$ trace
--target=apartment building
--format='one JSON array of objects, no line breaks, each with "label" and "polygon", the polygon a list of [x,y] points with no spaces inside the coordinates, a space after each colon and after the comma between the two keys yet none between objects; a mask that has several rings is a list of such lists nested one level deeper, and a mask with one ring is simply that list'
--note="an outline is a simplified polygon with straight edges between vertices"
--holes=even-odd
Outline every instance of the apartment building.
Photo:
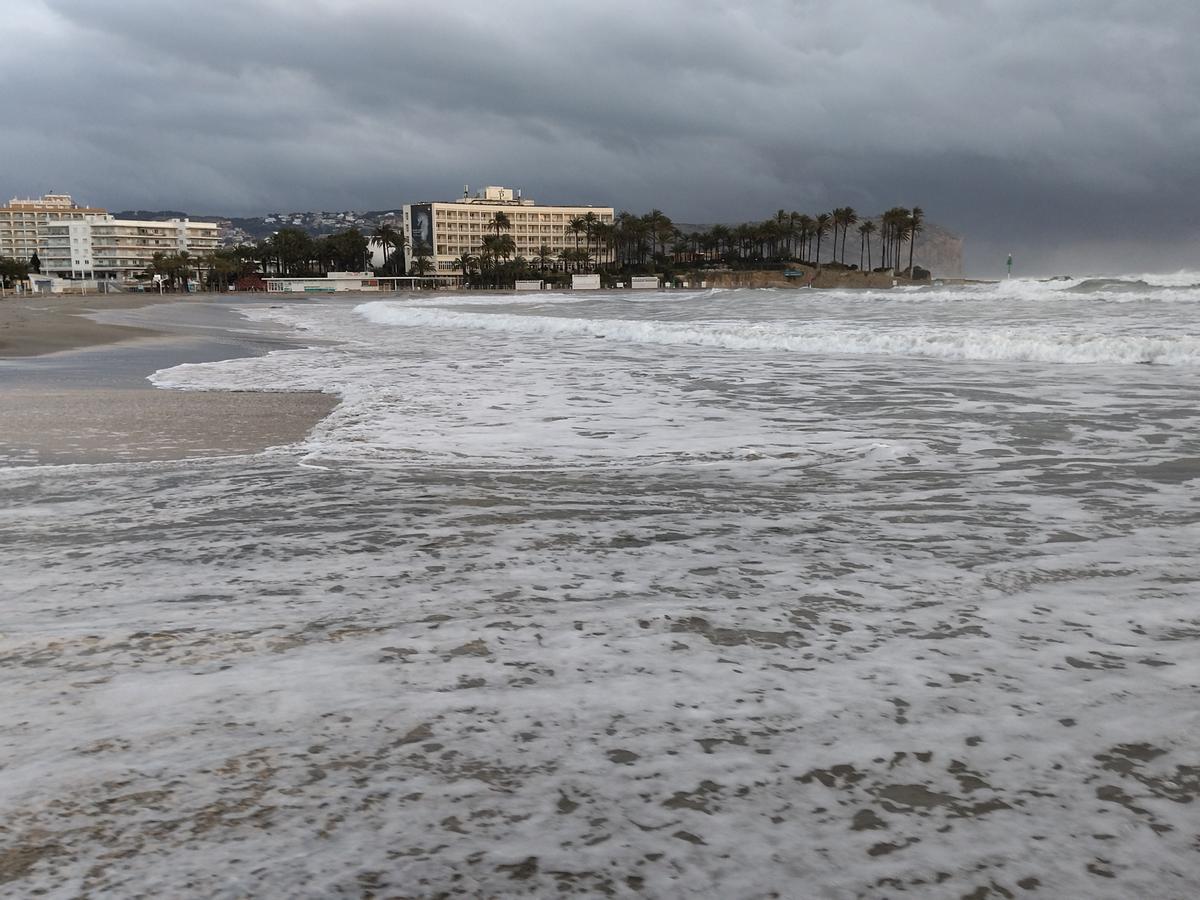
[{"label": "apartment building", "polygon": [[52,221],[79,221],[90,215],[106,215],[106,209],[76,206],[69,194],[55,194],[51,193],[36,199],[22,199],[14,198],[7,204],[0,206],[0,257],[12,258],[25,262],[29,261],[38,249],[39,227]]},{"label": "apartment building", "polygon": [[510,226],[506,233],[512,237],[516,246],[516,255],[532,260],[539,255],[539,247],[546,245],[553,256],[568,248],[582,247],[587,240],[583,235],[577,237],[570,229],[571,221],[592,214],[596,221],[611,224],[615,215],[613,207],[539,205],[510,188],[490,186],[472,197],[466,189],[462,198],[454,201],[408,204],[403,207],[405,267],[410,266],[415,256],[415,249],[423,245],[431,248],[436,273],[458,271],[456,260],[463,254],[478,254],[483,237],[494,232],[490,224],[497,212],[502,212],[509,218]]},{"label": "apartment building", "polygon": [[203,256],[220,246],[219,224],[179,219],[159,221],[121,220],[108,215],[86,216],[79,220],[45,222],[39,229],[38,249],[43,273],[68,278],[125,279],[144,272],[151,263],[155,253],[172,254],[186,252],[195,257]]}]

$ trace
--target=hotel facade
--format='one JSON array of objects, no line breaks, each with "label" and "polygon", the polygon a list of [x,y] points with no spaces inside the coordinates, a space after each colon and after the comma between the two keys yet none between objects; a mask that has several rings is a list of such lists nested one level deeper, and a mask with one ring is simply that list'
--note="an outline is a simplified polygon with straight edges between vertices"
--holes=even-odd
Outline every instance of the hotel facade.
[{"label": "hotel facade", "polygon": [[533,261],[544,244],[555,258],[562,250],[585,246],[586,237],[576,235],[569,229],[572,220],[592,214],[598,222],[611,224],[615,215],[612,207],[540,205],[509,188],[489,186],[471,198],[465,190],[463,198],[454,201],[408,204],[403,207],[404,238],[403,245],[405,269],[409,268],[416,257],[416,250],[423,246],[430,248],[435,273],[459,272],[456,260],[464,254],[479,254],[484,236],[496,233],[490,224],[497,212],[504,212],[511,225],[505,233],[513,237],[517,255]]},{"label": "hotel facade", "polygon": [[108,215],[87,215],[79,219],[46,221],[38,228],[38,250],[43,273],[63,278],[124,280],[145,272],[157,252],[169,255],[186,252],[195,257],[204,255],[220,247],[219,224],[178,219],[162,221],[120,220]]},{"label": "hotel facade", "polygon": [[14,199],[0,207],[0,256],[27,262],[39,251],[39,229],[53,221],[79,221],[90,215],[106,215],[106,209],[76,206],[69,194],[51,194],[35,199]]}]

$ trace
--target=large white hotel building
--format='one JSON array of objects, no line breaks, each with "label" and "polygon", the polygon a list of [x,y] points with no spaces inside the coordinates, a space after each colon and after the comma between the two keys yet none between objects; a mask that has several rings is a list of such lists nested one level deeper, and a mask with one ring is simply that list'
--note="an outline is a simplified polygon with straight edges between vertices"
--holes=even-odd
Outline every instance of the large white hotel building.
[{"label": "large white hotel building", "polygon": [[27,262],[37,253],[42,274],[71,279],[126,279],[145,272],[157,252],[168,254],[187,252],[193,256],[201,256],[221,246],[218,223],[173,219],[166,221],[120,220],[110,215],[102,208],[76,206],[68,194],[47,194],[39,199],[13,200],[0,208],[0,256]]},{"label": "large white hotel building", "polygon": [[145,272],[157,252],[169,255],[186,252],[194,257],[205,255],[220,246],[219,224],[178,219],[163,221],[120,220],[108,215],[90,216],[77,220],[46,222],[39,229],[39,254],[43,274],[79,279],[126,279]]},{"label": "large white hotel building", "polygon": [[592,213],[598,222],[613,223],[613,207],[539,205],[510,188],[490,186],[472,197],[465,190],[462,198],[454,201],[408,204],[403,206],[404,238],[404,263],[407,270],[415,258],[415,250],[424,245],[432,249],[436,272],[441,273],[458,271],[456,260],[463,254],[479,254],[483,237],[494,232],[490,224],[497,212],[504,212],[510,221],[508,233],[515,242],[517,255],[533,260],[544,244],[555,257],[565,249],[577,247],[577,237],[568,230],[572,220]]},{"label": "large white hotel building", "polygon": [[52,194],[38,198],[22,199],[14,198],[8,203],[0,207],[0,256],[27,263],[39,249],[39,229],[52,221],[79,221],[90,215],[106,215],[105,208],[81,207],[75,204],[69,194]]}]

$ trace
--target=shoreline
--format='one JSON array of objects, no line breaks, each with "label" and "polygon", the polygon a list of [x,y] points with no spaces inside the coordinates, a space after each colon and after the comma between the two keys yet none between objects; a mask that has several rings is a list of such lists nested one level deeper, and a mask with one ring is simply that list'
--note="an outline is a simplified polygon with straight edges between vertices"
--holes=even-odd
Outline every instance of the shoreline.
[{"label": "shoreline", "polygon": [[[216,294],[87,297],[58,302],[40,296],[0,302],[0,464],[0,468],[36,466],[179,460],[250,454],[299,442],[340,403],[339,396],[318,392],[180,391],[158,388],[146,379],[154,371],[184,363],[210,362],[305,346],[302,342],[251,327],[241,316],[236,330],[224,319],[234,310],[212,301]],[[159,305],[148,326],[95,321],[87,314],[139,309]]]},{"label": "shoreline", "polygon": [[0,359],[23,358],[114,343],[135,338],[159,336],[160,332],[128,325],[103,324],[88,317],[86,313],[139,308],[164,302],[178,302],[174,296],[170,298],[139,294],[97,295],[84,296],[28,295],[0,299]]}]

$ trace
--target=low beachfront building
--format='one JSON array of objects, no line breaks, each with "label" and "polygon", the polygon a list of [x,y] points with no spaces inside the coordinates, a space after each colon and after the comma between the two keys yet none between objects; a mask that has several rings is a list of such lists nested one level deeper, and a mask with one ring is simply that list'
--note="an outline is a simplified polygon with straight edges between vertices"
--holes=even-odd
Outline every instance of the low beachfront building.
[{"label": "low beachfront building", "polygon": [[185,252],[194,257],[201,257],[220,247],[220,228],[217,223],[175,219],[164,221],[121,220],[108,215],[88,215],[77,220],[44,222],[38,229],[38,250],[43,273],[64,278],[125,280],[145,272],[152,262],[155,253],[174,254]]},{"label": "low beachfront building", "polygon": [[271,293],[294,293],[315,294],[349,292],[386,292],[428,290],[462,287],[462,275],[440,274],[421,277],[409,276],[378,276],[370,272],[350,272],[332,271],[320,277],[293,277],[269,276],[264,279],[266,292]]},{"label": "low beachfront building", "polygon": [[407,204],[403,207],[404,236],[403,252],[406,271],[410,268],[421,248],[427,248],[433,272],[444,273],[459,271],[458,259],[464,254],[477,255],[483,246],[483,237],[496,232],[492,225],[497,213],[505,213],[510,226],[501,232],[512,237],[515,247],[515,255],[533,261],[544,246],[553,258],[566,249],[586,248],[587,234],[572,228],[572,223],[590,216],[593,223],[612,224],[614,217],[614,208],[577,205],[540,205],[509,188],[490,186],[473,196],[465,188],[463,197],[454,201]]},{"label": "low beachfront building", "polygon": [[102,208],[77,206],[69,194],[50,193],[38,198],[20,199],[14,198],[8,203],[0,207],[0,257],[15,259],[28,263],[39,248],[39,228],[52,221],[79,221],[90,215],[106,215],[106,210]]}]

